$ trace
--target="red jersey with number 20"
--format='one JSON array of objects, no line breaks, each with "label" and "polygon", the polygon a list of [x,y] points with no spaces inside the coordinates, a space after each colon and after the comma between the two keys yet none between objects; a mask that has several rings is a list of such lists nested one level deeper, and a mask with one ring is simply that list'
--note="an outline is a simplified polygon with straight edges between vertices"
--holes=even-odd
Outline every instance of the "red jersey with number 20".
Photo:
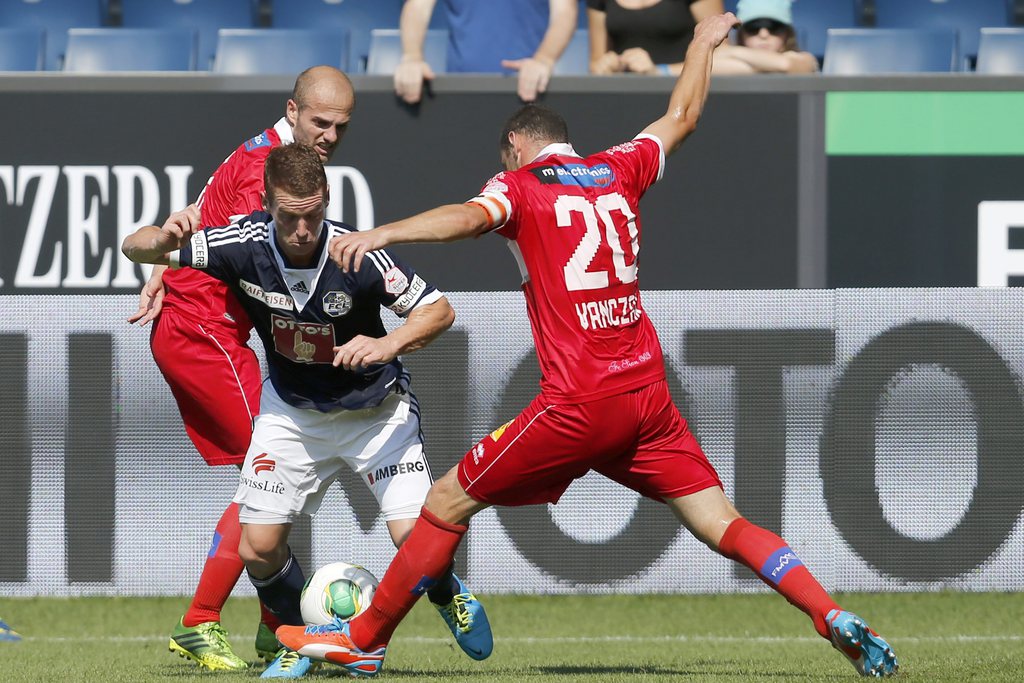
[{"label": "red jersey with number 20", "polygon": [[642,307],[638,279],[638,262],[641,228],[638,205],[645,191],[662,176],[666,157],[659,139],[642,133],[632,140],[582,159],[566,142],[547,146],[535,160],[513,172],[499,173],[488,182],[478,196],[469,201],[488,211],[519,263],[530,322],[542,374],[541,391],[549,401],[559,403],[579,403],[618,394],[665,378],[662,352],[656,331]]}]

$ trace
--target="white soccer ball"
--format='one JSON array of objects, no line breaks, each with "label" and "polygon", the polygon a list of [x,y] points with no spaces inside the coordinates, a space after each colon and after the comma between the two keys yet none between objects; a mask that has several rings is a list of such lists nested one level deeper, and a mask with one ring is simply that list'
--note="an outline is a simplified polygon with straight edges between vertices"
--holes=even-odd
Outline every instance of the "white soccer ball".
[{"label": "white soccer ball", "polygon": [[369,606],[378,584],[377,579],[363,567],[342,562],[337,562],[320,567],[306,583],[302,591],[300,605],[302,616],[307,625],[320,625],[329,624],[335,616],[347,621],[362,612]]}]

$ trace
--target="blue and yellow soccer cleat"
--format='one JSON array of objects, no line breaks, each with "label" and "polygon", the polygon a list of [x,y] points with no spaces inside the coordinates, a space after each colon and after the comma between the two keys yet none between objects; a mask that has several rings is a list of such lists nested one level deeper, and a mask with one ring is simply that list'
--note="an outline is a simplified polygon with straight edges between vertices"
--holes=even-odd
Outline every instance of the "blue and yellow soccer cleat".
[{"label": "blue and yellow soccer cleat", "polygon": [[227,640],[227,632],[219,622],[207,622],[191,627],[186,627],[180,621],[171,634],[168,649],[182,657],[190,659],[201,667],[213,670],[239,670],[248,668],[248,664],[234,653]]},{"label": "blue and yellow soccer cleat", "polygon": [[15,631],[7,623],[0,619],[0,642],[17,642],[22,640],[22,636]]},{"label": "blue and yellow soccer cleat", "polygon": [[493,637],[487,616],[482,604],[467,588],[459,578],[453,574],[453,578],[457,584],[458,590],[449,604],[442,606],[434,605],[452,633],[457,643],[468,656],[475,660],[482,660],[490,656],[493,649]]},{"label": "blue and yellow soccer cleat", "polygon": [[278,639],[284,646],[312,659],[329,662],[344,667],[351,677],[361,677],[368,678],[376,676],[382,666],[386,653],[386,648],[382,647],[370,652],[363,651],[354,644],[349,633],[349,623],[336,618],[330,624],[317,626],[281,626],[276,633]]},{"label": "blue and yellow soccer cleat", "polygon": [[315,667],[313,662],[307,657],[286,648],[280,648],[276,657],[259,678],[302,678]]},{"label": "blue and yellow soccer cleat", "polygon": [[281,648],[281,646],[270,627],[261,622],[258,627],[257,633],[255,639],[255,649],[258,658],[268,663],[276,659]]},{"label": "blue and yellow soccer cleat", "polygon": [[861,676],[881,678],[895,674],[899,667],[898,660],[890,645],[868,626],[864,620],[851,612],[831,609],[826,618],[833,646],[847,657]]}]

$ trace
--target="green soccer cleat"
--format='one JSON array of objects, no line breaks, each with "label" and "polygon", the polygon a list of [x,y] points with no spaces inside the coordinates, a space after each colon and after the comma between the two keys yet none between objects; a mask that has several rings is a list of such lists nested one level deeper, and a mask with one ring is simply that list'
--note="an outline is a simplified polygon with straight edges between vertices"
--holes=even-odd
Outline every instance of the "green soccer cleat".
[{"label": "green soccer cleat", "polygon": [[227,640],[227,632],[219,622],[206,622],[193,627],[186,627],[180,621],[172,633],[168,647],[171,652],[177,652],[179,656],[193,660],[201,667],[211,670],[240,670],[248,668],[248,663],[237,656],[232,650]]},{"label": "green soccer cleat", "polygon": [[257,657],[268,663],[272,662],[277,656],[277,654],[282,647],[271,629],[265,624],[261,622],[258,627],[255,642],[255,648]]}]

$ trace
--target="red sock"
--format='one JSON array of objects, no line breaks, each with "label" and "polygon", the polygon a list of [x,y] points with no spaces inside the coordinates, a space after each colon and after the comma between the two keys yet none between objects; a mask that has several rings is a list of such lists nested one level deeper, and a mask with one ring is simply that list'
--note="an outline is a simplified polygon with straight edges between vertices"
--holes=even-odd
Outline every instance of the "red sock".
[{"label": "red sock", "polygon": [[218,522],[213,541],[192,602],[183,619],[184,626],[194,626],[205,622],[219,621],[222,608],[244,569],[244,565],[238,554],[238,549],[241,531],[238,515],[238,505],[232,502],[226,509]]},{"label": "red sock", "polygon": [[374,650],[387,644],[397,626],[419,598],[447,573],[457,548],[468,527],[443,522],[424,507],[412,531],[397,553],[380,583],[368,609],[350,622],[350,635],[354,643],[364,651]]},{"label": "red sock", "polygon": [[825,618],[830,609],[841,609],[825,591],[784,540],[772,532],[752,524],[744,518],[739,518],[730,524],[719,544],[719,553],[743,564],[755,572],[764,582],[782,595],[792,604],[810,616],[818,633],[825,638],[830,638]]}]

